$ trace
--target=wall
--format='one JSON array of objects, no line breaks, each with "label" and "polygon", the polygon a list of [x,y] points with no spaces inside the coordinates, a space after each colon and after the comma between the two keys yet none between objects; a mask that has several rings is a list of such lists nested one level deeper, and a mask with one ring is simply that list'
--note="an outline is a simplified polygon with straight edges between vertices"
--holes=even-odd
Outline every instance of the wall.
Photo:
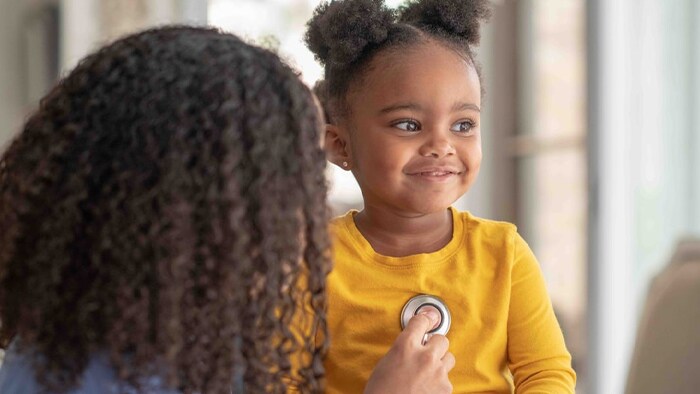
[{"label": "wall", "polygon": [[22,17],[29,8],[24,0],[4,0],[2,10],[0,14],[0,58],[0,149],[5,146],[8,140],[19,128],[25,112],[23,91],[25,82],[22,71],[22,25]]}]

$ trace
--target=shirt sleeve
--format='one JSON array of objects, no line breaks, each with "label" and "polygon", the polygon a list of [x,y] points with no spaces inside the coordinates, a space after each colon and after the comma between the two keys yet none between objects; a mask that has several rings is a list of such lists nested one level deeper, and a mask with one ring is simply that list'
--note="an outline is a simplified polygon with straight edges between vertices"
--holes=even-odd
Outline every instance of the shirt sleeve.
[{"label": "shirt sleeve", "polygon": [[513,232],[513,257],[511,293],[508,322],[508,364],[513,375],[516,393],[574,393],[576,380],[576,375],[571,366],[571,356],[566,348],[562,332],[555,316],[553,309],[539,265],[532,251],[520,235]]}]

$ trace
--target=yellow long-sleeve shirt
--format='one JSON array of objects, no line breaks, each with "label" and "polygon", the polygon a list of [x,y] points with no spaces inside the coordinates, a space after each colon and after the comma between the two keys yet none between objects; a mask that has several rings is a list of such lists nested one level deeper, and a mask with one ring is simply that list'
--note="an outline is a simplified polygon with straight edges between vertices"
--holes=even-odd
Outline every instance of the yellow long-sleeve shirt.
[{"label": "yellow long-sleeve shirt", "polygon": [[455,393],[573,393],[576,379],[560,328],[554,314],[539,266],[531,250],[512,224],[485,220],[451,208],[453,219],[453,237],[445,247],[435,252],[398,258],[378,255],[354,224],[354,210],[334,220],[330,228],[334,241],[334,268],[328,278],[328,319],[331,347],[325,363],[327,375],[327,393],[361,393],[375,365],[386,353],[400,332],[400,313],[405,302],[417,294],[432,294],[444,300],[451,313],[452,321],[448,337],[457,364],[449,375]]}]

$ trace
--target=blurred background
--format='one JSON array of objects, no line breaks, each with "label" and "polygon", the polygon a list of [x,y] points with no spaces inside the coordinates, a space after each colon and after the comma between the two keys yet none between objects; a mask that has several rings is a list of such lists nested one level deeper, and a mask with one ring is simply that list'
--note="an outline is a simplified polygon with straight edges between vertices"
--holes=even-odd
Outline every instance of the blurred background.
[{"label": "blurred background", "polygon": [[[494,18],[484,29],[484,38],[478,55],[483,66],[487,94],[482,119],[484,160],[478,183],[455,205],[484,217],[515,222],[538,256],[579,377],[579,393],[623,393],[639,317],[651,278],[667,263],[676,243],[684,236],[700,234],[700,103],[700,2],[693,0],[494,0]],[[256,43],[276,49],[312,85],[323,72],[302,42],[303,32],[318,0],[0,0],[0,146],[4,146],[54,82],[90,51],[126,33],[165,23],[209,24],[238,34]],[[361,195],[350,173],[329,166],[328,172],[332,185],[331,203],[337,213],[361,205]],[[402,0],[386,0],[393,7]]]}]

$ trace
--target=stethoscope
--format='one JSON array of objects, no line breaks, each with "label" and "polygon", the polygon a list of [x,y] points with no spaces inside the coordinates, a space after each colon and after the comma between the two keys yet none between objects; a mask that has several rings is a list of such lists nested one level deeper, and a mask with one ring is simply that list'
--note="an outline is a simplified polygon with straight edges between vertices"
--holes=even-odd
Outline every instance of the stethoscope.
[{"label": "stethoscope", "polygon": [[435,308],[440,314],[440,320],[438,325],[434,328],[426,333],[426,334],[422,341],[425,342],[431,335],[436,334],[446,335],[450,328],[451,322],[451,316],[448,308],[443,300],[436,296],[430,295],[422,294],[413,297],[406,302],[401,312],[400,321],[402,330],[405,328],[411,318],[420,312],[421,308],[430,306]]}]

